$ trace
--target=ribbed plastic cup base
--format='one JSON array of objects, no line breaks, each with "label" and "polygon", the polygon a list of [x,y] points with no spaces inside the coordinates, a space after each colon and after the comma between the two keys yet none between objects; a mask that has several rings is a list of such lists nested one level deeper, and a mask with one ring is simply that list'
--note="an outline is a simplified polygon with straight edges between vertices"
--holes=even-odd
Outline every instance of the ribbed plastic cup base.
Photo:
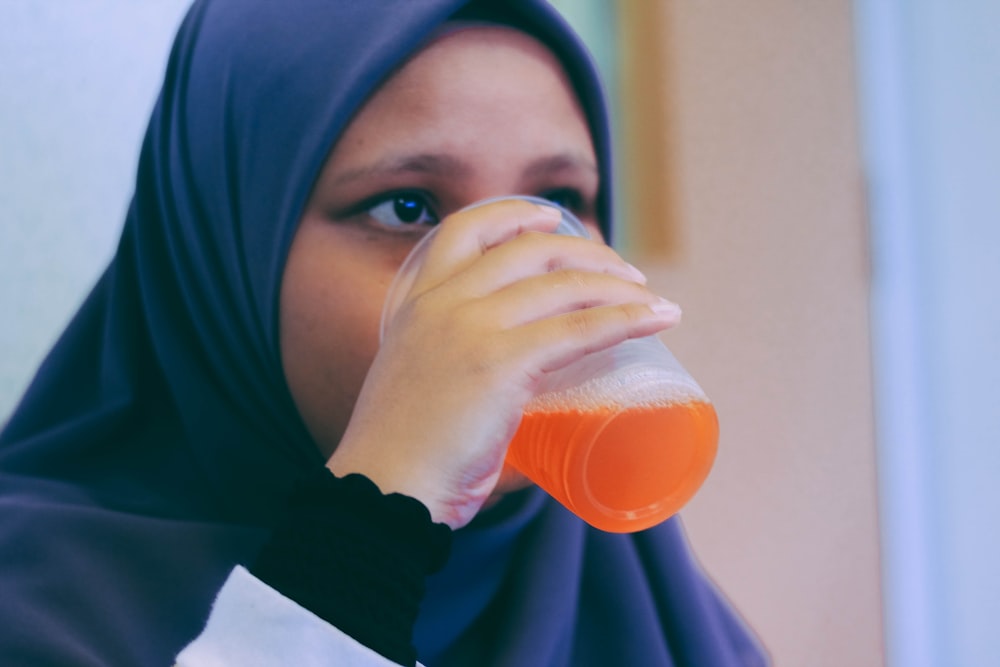
[{"label": "ribbed plastic cup base", "polygon": [[669,518],[690,500],[708,476],[716,455],[718,438],[718,422],[714,408],[705,400],[651,405],[580,410],[527,411],[508,451],[507,462],[531,479],[574,513],[594,527],[610,532],[635,532],[656,525]]}]

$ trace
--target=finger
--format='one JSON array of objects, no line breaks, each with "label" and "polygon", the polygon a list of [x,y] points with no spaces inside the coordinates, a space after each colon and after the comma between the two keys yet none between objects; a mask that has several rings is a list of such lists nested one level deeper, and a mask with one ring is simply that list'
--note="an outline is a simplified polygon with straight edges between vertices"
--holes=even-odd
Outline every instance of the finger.
[{"label": "finger", "polygon": [[[509,328],[583,309],[632,303],[650,306],[669,303],[642,285],[614,275],[573,270],[561,270],[556,272],[525,278],[483,298],[477,300],[472,308],[478,312],[472,317],[491,318],[502,328]],[[679,322],[680,309],[676,308],[676,317]]]},{"label": "finger", "polygon": [[435,230],[411,289],[412,293],[420,293],[445,281],[450,277],[463,270],[490,250],[526,232],[553,232],[558,226],[562,215],[559,209],[517,199],[501,201],[460,211],[446,218]]},{"label": "finger", "polygon": [[679,320],[679,310],[675,304],[665,302],[653,304],[628,303],[578,310],[554,317],[536,321],[509,331],[504,342],[506,352],[516,357],[524,368],[544,373],[560,369],[587,355],[616,345],[628,339],[649,336],[675,325]]},{"label": "finger", "polygon": [[464,270],[455,275],[456,289],[464,296],[471,298],[480,297],[530,277],[563,271],[575,271],[609,275],[637,284],[646,284],[646,278],[639,270],[624,260],[609,246],[583,238],[540,233],[526,233],[488,251],[480,260],[471,264]]}]

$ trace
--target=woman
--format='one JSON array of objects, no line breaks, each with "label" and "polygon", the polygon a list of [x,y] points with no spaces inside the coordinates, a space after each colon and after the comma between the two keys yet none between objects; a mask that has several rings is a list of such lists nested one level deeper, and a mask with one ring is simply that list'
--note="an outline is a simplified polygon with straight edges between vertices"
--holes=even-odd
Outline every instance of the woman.
[{"label": "woman", "polygon": [[[571,206],[596,232],[610,232],[608,123],[593,70],[570,31],[542,1],[288,2],[196,2],[179,32],[140,158],[136,190],[116,257],[43,366],[1,438],[0,477],[0,646],[5,664],[165,665],[196,637],[180,658],[186,665],[219,655],[247,665],[241,650],[288,665],[358,653],[374,661],[437,665],[761,664],[754,642],[691,561],[677,521],[624,537],[594,531],[502,466],[504,449],[538,374],[626,337],[648,335],[676,323],[677,309],[646,290],[640,275],[602,244],[540,233],[555,227],[551,210],[518,202],[461,211],[476,200],[503,194],[534,194]],[[431,257],[380,348],[377,319],[388,282],[417,238],[440,222]]]}]

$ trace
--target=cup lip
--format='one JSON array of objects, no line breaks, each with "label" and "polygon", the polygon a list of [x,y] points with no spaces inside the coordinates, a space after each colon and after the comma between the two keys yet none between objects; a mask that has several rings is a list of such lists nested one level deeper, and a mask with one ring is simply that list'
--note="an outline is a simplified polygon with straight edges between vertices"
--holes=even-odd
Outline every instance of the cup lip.
[{"label": "cup lip", "polygon": [[[383,303],[379,327],[379,344],[383,341],[388,327],[403,297],[409,290],[415,278],[415,271],[410,269],[422,259],[438,228],[436,225],[416,243],[397,270],[387,292]],[[559,225],[553,233],[590,239],[591,237],[584,225],[572,212],[559,204],[538,196],[511,194],[491,197],[476,201],[462,208],[458,212],[465,211],[504,200],[521,200],[557,209],[563,214]]]},{"label": "cup lip", "polygon": [[[557,209],[562,213],[562,220],[553,233],[577,236],[584,238],[592,238],[580,220],[573,213],[563,206],[557,203],[539,196],[531,195],[510,194],[491,197],[476,201],[462,208],[459,212],[470,210],[486,205],[507,200],[520,200]],[[570,229],[563,230],[564,225]]]}]

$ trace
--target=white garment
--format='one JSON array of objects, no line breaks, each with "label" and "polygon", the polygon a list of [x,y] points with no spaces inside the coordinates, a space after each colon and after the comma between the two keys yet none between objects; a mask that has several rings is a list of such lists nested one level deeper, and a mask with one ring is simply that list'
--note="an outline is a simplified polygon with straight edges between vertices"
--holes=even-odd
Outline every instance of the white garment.
[{"label": "white garment", "polygon": [[237,566],[231,573],[216,599],[204,631],[178,655],[176,667],[285,667],[291,665],[298,667],[399,667],[397,663],[390,661],[260,581],[241,566]]}]

